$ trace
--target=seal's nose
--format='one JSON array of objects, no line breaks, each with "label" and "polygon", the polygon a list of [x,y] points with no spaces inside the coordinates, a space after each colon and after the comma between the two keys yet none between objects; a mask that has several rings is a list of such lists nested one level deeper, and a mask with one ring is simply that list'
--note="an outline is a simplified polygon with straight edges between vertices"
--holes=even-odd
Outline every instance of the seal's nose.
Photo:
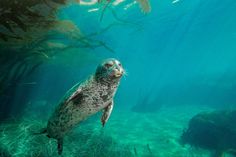
[{"label": "seal's nose", "polygon": [[121,77],[123,75],[124,71],[121,67],[116,67],[114,71],[115,73],[114,72],[115,77]]}]

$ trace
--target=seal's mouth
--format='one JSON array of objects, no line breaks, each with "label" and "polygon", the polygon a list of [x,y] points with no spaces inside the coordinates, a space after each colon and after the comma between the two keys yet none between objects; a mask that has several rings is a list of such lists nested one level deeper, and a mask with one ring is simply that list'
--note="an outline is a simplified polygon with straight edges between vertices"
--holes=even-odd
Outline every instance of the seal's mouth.
[{"label": "seal's mouth", "polygon": [[119,70],[115,70],[113,74],[113,75],[115,78],[119,78],[122,77],[123,73],[123,70],[121,69]]},{"label": "seal's mouth", "polygon": [[118,73],[114,74],[114,77],[118,78],[122,76],[122,73]]},{"label": "seal's mouth", "polygon": [[112,59],[110,59],[106,61],[101,64],[97,69],[96,73],[97,77],[104,79],[102,80],[108,79],[108,81],[114,80],[115,81],[119,81],[121,77],[125,74],[125,70],[123,68],[121,64],[118,60]]}]

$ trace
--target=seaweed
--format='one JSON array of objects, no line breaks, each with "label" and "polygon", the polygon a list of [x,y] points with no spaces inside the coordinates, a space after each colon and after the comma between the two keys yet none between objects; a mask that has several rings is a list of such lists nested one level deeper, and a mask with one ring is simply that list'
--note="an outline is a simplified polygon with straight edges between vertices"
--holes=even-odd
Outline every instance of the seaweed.
[{"label": "seaweed", "polygon": [[[0,37],[4,42],[11,40],[15,41],[16,40],[21,40],[25,38],[25,34],[30,34],[36,31],[39,33],[49,29],[55,26],[55,22],[57,21],[55,13],[60,7],[66,4],[67,0],[44,0],[40,1],[34,0],[16,0],[12,1],[6,0],[2,0],[0,3],[0,24],[5,30],[0,30]],[[148,13],[151,9],[150,4],[148,0],[136,0],[140,5],[144,13]],[[103,19],[104,13],[111,3],[111,0],[106,0],[105,3],[98,1],[98,3],[102,3],[103,7],[100,19],[100,21]],[[33,38],[33,33],[31,37]]]},{"label": "seaweed", "polygon": [[[40,135],[34,135],[34,133],[38,131],[38,129],[44,125],[41,121],[37,121],[30,119],[22,119],[17,121],[8,120],[1,124],[0,127],[3,131],[0,132],[0,140],[2,145],[5,149],[3,150],[8,150],[8,154],[11,156],[42,156],[46,157],[53,156],[58,156],[56,149],[54,146],[55,140],[47,138],[46,136]],[[131,157],[134,156],[130,149],[127,145],[123,145],[114,140],[111,136],[103,133],[103,131],[95,131],[94,125],[88,124],[81,127],[75,131],[65,139],[63,155],[70,157],[79,156],[83,157],[88,156],[107,157],[112,156],[116,157],[125,156]]]},{"label": "seaweed", "polygon": [[0,110],[6,110],[5,114],[0,114],[1,118],[9,116],[8,110],[11,110],[12,97],[14,97],[16,89],[22,83],[21,81],[34,74],[34,73],[40,66],[46,62],[50,62],[52,58],[67,50],[74,49],[79,50],[75,52],[80,52],[81,49],[89,49],[93,50],[102,47],[108,52],[115,53],[115,51],[104,41],[98,39],[99,36],[116,26],[122,26],[126,25],[135,26],[139,26],[134,23],[119,18],[114,10],[108,6],[107,7],[111,12],[116,21],[105,27],[95,32],[87,33],[82,32],[78,26],[69,20],[61,20],[56,17],[57,10],[62,6],[67,4],[67,0],[44,0],[40,1],[36,0],[16,0],[12,1],[6,0],[2,0],[0,3],[0,60],[1,64],[0,69],[1,74],[0,79],[0,97],[1,101]]},{"label": "seaweed", "polygon": [[[80,30],[73,22],[67,20],[65,21],[55,21],[56,26],[51,31],[46,34],[38,35],[33,38],[35,39],[24,40],[17,42],[13,44],[10,43],[6,44],[0,48],[0,57],[1,64],[0,69],[1,73],[0,80],[0,88],[1,98],[4,94],[4,100],[1,104],[1,109],[5,109],[11,105],[11,101],[10,97],[14,97],[14,92],[16,88],[20,83],[20,81],[26,78],[34,73],[37,69],[41,65],[60,53],[70,49],[78,49],[85,48],[94,49],[98,47],[103,47],[109,51],[114,52],[105,42],[93,38],[105,32],[105,31],[95,33],[92,35],[84,35]],[[66,40],[68,40],[67,44],[62,43]],[[5,114],[7,115],[7,111]]]},{"label": "seaweed", "polygon": [[151,6],[149,0],[135,0],[138,2],[143,13],[145,13],[145,14],[150,12],[151,10]]},{"label": "seaweed", "polygon": [[56,12],[60,7],[61,6],[66,4],[66,0],[44,0],[40,1],[36,0],[13,0],[15,1],[2,0],[0,3],[0,26],[4,27],[0,31],[0,39],[1,39],[6,42],[12,41],[13,42],[18,40],[22,40],[29,36],[32,38],[34,38],[35,31],[36,32],[40,34],[53,27],[54,23],[57,19],[55,14]]}]

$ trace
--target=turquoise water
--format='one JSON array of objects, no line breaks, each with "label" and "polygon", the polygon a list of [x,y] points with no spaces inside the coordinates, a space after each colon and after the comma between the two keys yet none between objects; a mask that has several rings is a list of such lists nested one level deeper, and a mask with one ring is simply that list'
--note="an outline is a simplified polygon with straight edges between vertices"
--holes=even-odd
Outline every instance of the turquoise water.
[{"label": "turquoise water", "polygon": [[[235,128],[230,124],[234,122],[234,111],[236,103],[236,10],[236,2],[232,0],[214,0],[208,1],[200,0],[150,1],[151,11],[144,14],[137,1],[125,0],[116,5],[113,1],[106,7],[106,2],[86,5],[70,2],[56,8],[53,13],[53,19],[56,19],[52,27],[40,30],[40,22],[32,24],[27,31],[22,31],[23,27],[19,22],[13,20],[12,27],[14,34],[4,22],[4,7],[0,7],[0,36],[1,69],[0,84],[0,116],[0,156],[58,156],[56,141],[43,135],[35,136],[31,133],[43,128],[61,98],[73,85],[84,80],[94,73],[98,65],[106,58],[116,58],[121,62],[127,74],[121,78],[121,82],[114,99],[114,108],[110,118],[105,127],[101,126],[100,119],[101,113],[96,114],[81,124],[65,137],[63,156],[74,157],[78,156],[99,157],[127,156],[180,157],[230,156],[236,154],[236,146],[221,141],[236,138]],[[210,116],[204,116],[200,124],[206,128],[205,132],[213,130],[210,124],[214,122],[215,136],[223,138],[216,147],[210,148],[190,140],[184,146],[180,141],[184,131],[191,127],[188,123],[196,115],[206,111]],[[218,125],[210,112],[226,110],[229,116],[222,115],[223,123]],[[231,137],[223,136],[221,131],[225,129],[233,132]],[[20,40],[10,39],[14,35],[22,35]],[[202,133],[199,138],[206,138],[208,133]],[[9,40],[5,40],[3,33],[9,36]],[[20,19],[25,20],[22,15]]]}]

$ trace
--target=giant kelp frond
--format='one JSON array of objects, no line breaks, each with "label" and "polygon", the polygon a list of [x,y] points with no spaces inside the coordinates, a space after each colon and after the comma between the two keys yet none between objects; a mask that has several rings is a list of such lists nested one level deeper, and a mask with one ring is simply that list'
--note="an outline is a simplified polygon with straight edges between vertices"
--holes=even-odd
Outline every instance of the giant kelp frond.
[{"label": "giant kelp frond", "polygon": [[[136,25],[121,19],[116,15],[114,10],[110,9],[114,18],[116,21],[105,27],[89,33],[83,32],[80,29],[73,21],[67,20],[61,20],[57,18],[56,14],[59,8],[67,2],[66,0],[9,0],[0,0],[0,60],[1,64],[0,69],[1,74],[0,77],[0,98],[4,97],[1,103],[0,110],[5,110],[12,102],[16,88],[24,79],[29,77],[39,66],[47,61],[54,60],[59,53],[70,53],[70,51],[66,51],[73,49],[73,51],[78,52],[82,49],[95,49],[101,47],[110,52],[114,52],[114,50],[105,42],[99,36],[108,31],[114,26],[127,25],[134,26]],[[8,111],[6,111],[5,115],[1,114],[0,117],[3,116],[7,117]],[[103,8],[103,4],[109,4],[104,0],[101,5]]]},{"label": "giant kelp frond", "polygon": [[[100,19],[104,18],[103,17],[103,15],[105,11],[108,6],[109,5],[116,6],[120,4],[126,0],[92,0],[88,1],[84,0],[76,0],[80,3],[78,4],[89,6],[96,5],[97,3],[101,5],[102,5],[101,11],[102,9],[102,14]],[[123,9],[127,9],[127,6],[129,7],[136,3],[136,2],[138,3],[140,7],[142,12],[146,14],[150,12],[151,11],[151,7],[150,0],[132,0],[134,1],[130,4],[129,4]]]},{"label": "giant kelp frond", "polygon": [[151,6],[149,0],[136,0],[139,4],[141,9],[143,12],[144,13],[149,13],[151,10]]},{"label": "giant kelp frond", "polygon": [[[29,36],[25,36],[24,40],[15,41],[14,43],[11,42],[7,43],[0,47],[0,55],[2,56],[0,59],[2,66],[0,66],[1,75],[0,80],[0,91],[4,93],[5,90],[13,90],[6,93],[12,93],[14,90],[14,86],[18,85],[21,79],[25,78],[31,74],[43,63],[54,56],[66,50],[74,48],[78,49],[85,48],[94,49],[98,47],[103,47],[109,51],[114,52],[105,42],[95,39],[94,38],[105,31],[95,33],[92,35],[86,35],[81,32],[78,26],[75,25],[72,21],[66,20],[54,20],[54,27],[50,29],[46,32],[40,34],[36,33],[32,33],[34,37]],[[5,104],[10,104],[7,100]],[[8,86],[11,85],[11,88]]]},{"label": "giant kelp frond", "polygon": [[[16,0],[12,1],[6,0],[2,0],[0,3],[0,45],[2,40],[9,43],[9,41],[15,42],[19,40],[24,40],[28,38],[33,38],[36,33],[40,34],[45,33],[48,29],[52,28],[57,20],[55,16],[56,11],[63,5],[66,4],[66,0],[44,0],[40,1],[36,0]],[[90,4],[102,4],[102,12],[101,19],[102,19],[104,12],[108,5],[113,4],[114,1],[108,0],[98,1],[100,0],[93,0]],[[150,4],[148,0],[134,0],[139,3],[144,13],[150,12],[151,8]],[[80,5],[85,5],[90,2],[84,1],[78,1]]]},{"label": "giant kelp frond", "polygon": [[8,41],[11,39],[19,39],[24,38],[26,32],[30,32],[35,31],[34,27],[40,30],[40,28],[50,28],[52,25],[54,21],[55,17],[55,12],[61,4],[63,4],[67,1],[63,0],[41,0],[43,1],[35,0],[16,0],[12,1],[6,0],[1,0],[0,3],[0,29],[0,39],[5,40],[3,41]]},{"label": "giant kelp frond", "polygon": [[58,33],[64,34],[65,35],[69,38],[73,39],[74,38],[79,38],[83,37],[83,35],[81,31],[78,26],[74,25],[76,24],[69,20],[59,20],[55,22],[55,26],[53,30],[58,31]]}]

